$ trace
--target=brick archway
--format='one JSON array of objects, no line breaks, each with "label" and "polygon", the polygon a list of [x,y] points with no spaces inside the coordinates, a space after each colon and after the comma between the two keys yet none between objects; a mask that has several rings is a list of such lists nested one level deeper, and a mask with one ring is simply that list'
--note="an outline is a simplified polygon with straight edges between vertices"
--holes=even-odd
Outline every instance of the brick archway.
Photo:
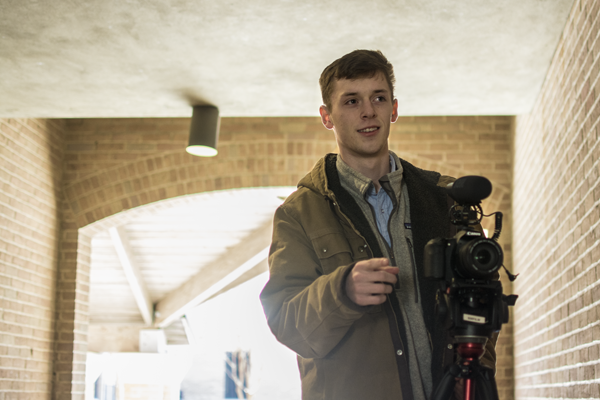
[{"label": "brick archway", "polygon": [[[156,122],[151,120],[106,120],[71,122],[83,135],[77,135],[76,140],[90,140],[89,144],[79,143],[66,145],[76,151],[66,156],[78,160],[68,173],[64,184],[63,225],[56,308],[56,326],[53,398],[82,398],[85,388],[85,363],[87,346],[88,309],[91,239],[98,231],[122,222],[124,218],[133,218],[137,213],[132,211],[146,212],[185,200],[185,196],[220,190],[243,188],[277,186],[295,186],[297,182],[323,154],[334,151],[336,146],[333,136],[322,128],[316,119],[272,119],[265,123],[260,119],[236,119],[222,121],[218,156],[210,159],[191,156],[185,153],[187,120],[178,119],[160,120],[161,131],[157,133]],[[147,136],[157,139],[154,145],[132,146],[130,140],[143,140]],[[122,154],[117,151],[129,147],[144,150]],[[112,141],[119,140],[123,143],[102,143],[108,135],[104,130],[110,133]],[[127,161],[115,163],[109,161],[117,156]],[[168,136],[168,144],[160,144],[163,136]],[[87,157],[81,154],[81,149],[88,149]],[[136,129],[142,132],[137,135],[130,132]],[[239,124],[248,120],[252,123]]]},{"label": "brick archway", "polygon": [[[64,184],[63,224],[57,292],[55,358],[55,398],[81,398],[85,387],[85,362],[87,347],[88,305],[91,238],[96,231],[113,220],[117,214],[143,206],[159,206],[160,201],[217,190],[269,186],[295,186],[300,178],[326,153],[336,151],[334,135],[323,128],[318,118],[231,118],[222,120],[218,157],[211,159],[193,157],[184,153],[189,123],[187,119],[133,120],[85,120],[68,123],[72,139],[67,145],[68,170]],[[390,145],[402,157],[421,168],[437,170],[444,174],[455,176],[481,174],[488,176],[494,184],[494,192],[485,206],[486,210],[506,209],[510,213],[510,175],[502,170],[510,157],[510,119],[503,117],[411,117],[402,119],[393,126]],[[467,162],[475,151],[469,147],[477,139],[499,155],[476,163]],[[511,353],[505,367],[510,368]],[[426,135],[422,131],[436,131]],[[461,156],[465,161],[455,161]]]},{"label": "brick archway", "polygon": [[[149,157],[134,162],[86,176],[69,184],[65,189],[67,203],[74,215],[78,227],[84,227],[120,212],[159,201],[187,195],[211,191],[264,186],[295,186],[300,178],[307,172],[318,157],[309,156],[291,163],[283,157],[273,158],[266,160],[249,157],[237,161],[224,158],[209,160],[200,159],[178,152]],[[467,175],[469,171],[451,164],[434,161],[405,152],[398,152],[399,156],[408,160],[424,169],[436,170],[444,174],[457,177]],[[508,188],[492,179],[494,190],[490,198],[485,203],[497,209],[510,193]]]}]

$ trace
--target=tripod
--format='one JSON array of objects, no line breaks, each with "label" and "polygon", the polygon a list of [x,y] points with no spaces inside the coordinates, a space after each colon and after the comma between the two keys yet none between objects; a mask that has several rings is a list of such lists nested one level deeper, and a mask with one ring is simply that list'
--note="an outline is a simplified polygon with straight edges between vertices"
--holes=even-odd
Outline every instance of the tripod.
[{"label": "tripod", "polygon": [[443,324],[455,341],[455,351],[457,362],[448,368],[434,392],[432,400],[448,400],[460,378],[464,383],[464,391],[463,400],[498,400],[499,398],[493,370],[485,367],[479,361],[485,352],[485,345],[494,332],[499,330],[503,323],[508,322],[508,307],[515,304],[517,296],[513,295],[507,296],[502,294],[502,287],[500,281],[493,281],[483,282],[454,280],[447,290],[438,290],[436,311],[439,323]]},{"label": "tripod", "polygon": [[475,400],[475,394],[477,394],[477,399],[486,400],[499,400],[498,393],[493,371],[480,364],[479,360],[483,355],[485,351],[484,347],[487,340],[487,337],[470,337],[462,339],[471,341],[459,342],[455,348],[458,356],[458,362],[450,367],[443,377],[439,385],[433,395],[431,400],[448,400],[453,392],[458,382],[458,378],[464,379],[464,391],[463,400]]}]

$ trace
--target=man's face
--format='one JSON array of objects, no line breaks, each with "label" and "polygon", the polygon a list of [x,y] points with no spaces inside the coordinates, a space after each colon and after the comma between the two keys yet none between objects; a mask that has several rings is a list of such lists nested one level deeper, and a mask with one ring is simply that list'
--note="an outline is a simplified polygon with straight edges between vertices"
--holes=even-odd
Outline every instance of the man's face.
[{"label": "man's face", "polygon": [[362,78],[354,80],[343,79],[335,81],[334,88],[331,98],[331,110],[321,105],[320,112],[322,121],[326,128],[334,130],[341,157],[345,162],[350,163],[363,159],[376,157],[384,155],[388,157],[388,139],[391,123],[397,121],[397,101],[392,99],[391,90],[383,75],[380,73],[370,78]]}]

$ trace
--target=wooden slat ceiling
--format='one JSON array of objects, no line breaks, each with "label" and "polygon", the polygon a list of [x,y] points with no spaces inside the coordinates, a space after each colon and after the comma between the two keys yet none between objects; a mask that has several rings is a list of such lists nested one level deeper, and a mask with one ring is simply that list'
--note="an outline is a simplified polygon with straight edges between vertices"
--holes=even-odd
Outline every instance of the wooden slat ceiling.
[{"label": "wooden slat ceiling", "polygon": [[[274,212],[293,188],[254,188],[209,193],[191,196],[185,204],[160,210],[127,223],[122,231],[132,251],[132,263],[136,263],[141,273],[143,284],[147,289],[151,302],[155,304],[182,285],[232,248],[243,244],[250,234],[260,226],[271,220]],[[115,323],[143,324],[143,319],[108,231],[97,234],[92,240],[90,284],[90,323]]]}]

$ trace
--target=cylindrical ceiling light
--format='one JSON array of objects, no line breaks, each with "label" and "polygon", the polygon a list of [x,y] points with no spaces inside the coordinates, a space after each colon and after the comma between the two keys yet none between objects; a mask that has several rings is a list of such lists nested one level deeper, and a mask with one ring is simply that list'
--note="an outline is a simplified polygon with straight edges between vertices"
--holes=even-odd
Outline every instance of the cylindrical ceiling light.
[{"label": "cylindrical ceiling light", "polygon": [[217,156],[217,145],[220,123],[218,107],[206,106],[194,106],[190,130],[189,143],[185,151],[193,155],[207,157]]}]

